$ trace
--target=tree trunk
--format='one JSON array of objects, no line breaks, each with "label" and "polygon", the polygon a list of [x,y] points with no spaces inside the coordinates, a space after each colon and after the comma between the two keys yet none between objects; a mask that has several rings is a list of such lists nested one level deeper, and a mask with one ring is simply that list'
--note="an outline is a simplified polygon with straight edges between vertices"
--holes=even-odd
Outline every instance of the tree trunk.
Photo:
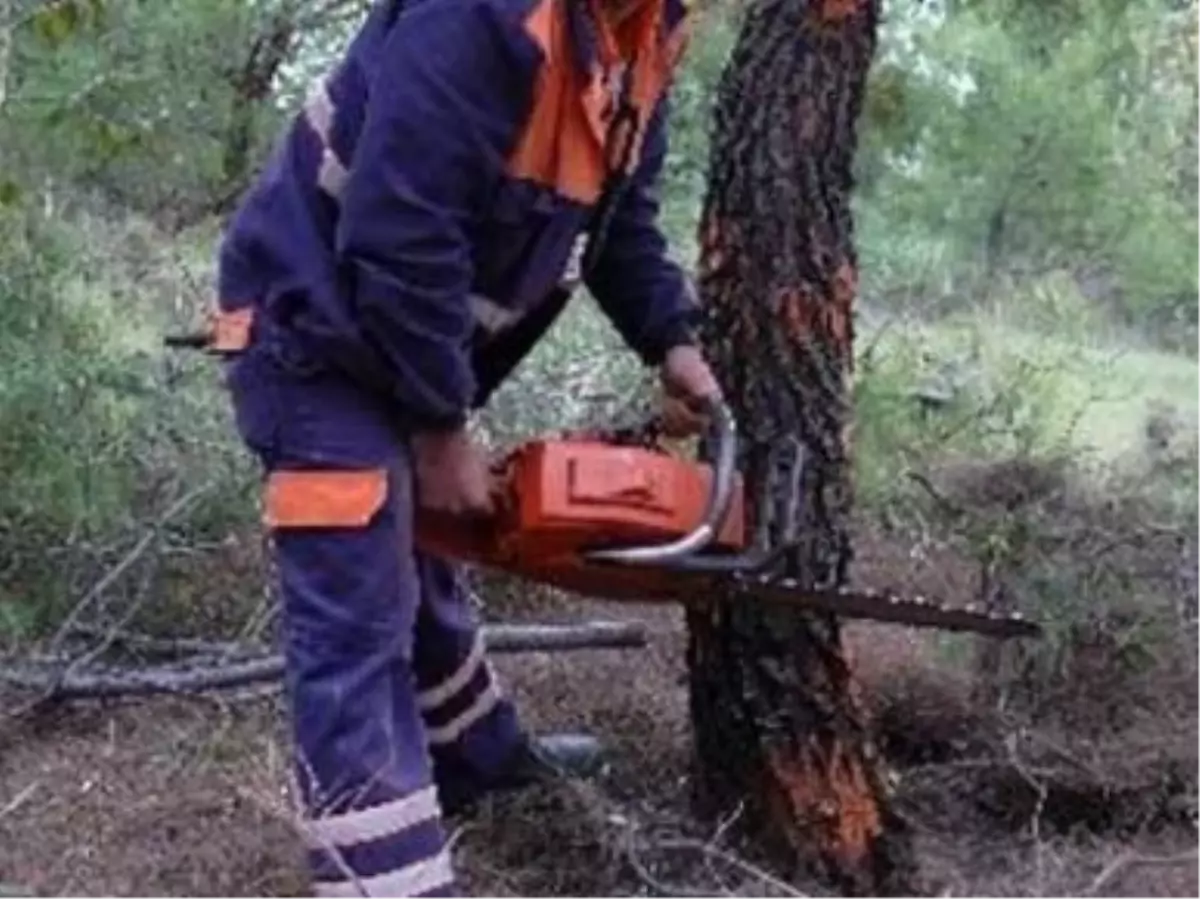
[{"label": "tree trunk", "polygon": [[297,46],[298,35],[295,11],[281,11],[272,17],[255,37],[243,61],[229,73],[228,80],[232,93],[229,121],[222,138],[222,179],[214,211],[221,215],[233,204],[251,179],[254,160],[255,127],[263,104],[271,98],[276,76],[283,65],[290,60]]},{"label": "tree trunk", "polygon": [[[800,544],[780,562],[781,571],[809,585],[841,585],[850,565],[852,353],[852,302],[857,286],[850,198],[857,125],[875,39],[879,0],[759,0],[750,6],[718,93],[707,196],[702,217],[699,289],[705,311],[704,344],[738,419],[744,446],[742,465],[750,495],[765,477],[767,448],[798,440],[808,459],[801,478],[781,488],[800,497]],[[813,874],[852,894],[912,893],[914,875],[909,834],[889,808],[888,787],[854,688],[836,618],[757,607],[744,597],[688,613],[691,710],[696,738],[701,802],[714,814],[744,802],[754,829],[786,866]],[[772,540],[782,540],[782,529],[772,524]]]}]

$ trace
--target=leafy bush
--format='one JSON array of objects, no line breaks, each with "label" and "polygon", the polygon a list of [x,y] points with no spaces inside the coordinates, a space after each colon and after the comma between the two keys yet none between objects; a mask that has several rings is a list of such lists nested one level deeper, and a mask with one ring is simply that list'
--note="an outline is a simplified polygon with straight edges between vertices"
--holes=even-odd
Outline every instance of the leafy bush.
[{"label": "leafy bush", "polygon": [[[0,537],[6,574],[0,593],[5,610],[0,626],[32,628],[53,617],[111,557],[143,534],[176,499],[200,485],[210,484],[203,501],[169,526],[199,538],[246,518],[248,464],[229,439],[227,414],[215,395],[214,372],[165,358],[155,344],[166,317],[145,296],[151,277],[121,270],[121,245],[136,238],[136,225],[50,221],[30,210],[12,206],[0,213],[0,353],[6,363],[0,377],[0,467],[5,479],[0,499]],[[174,264],[175,255],[143,243],[160,254],[157,265]],[[179,289],[178,273],[172,273],[169,290]]]}]

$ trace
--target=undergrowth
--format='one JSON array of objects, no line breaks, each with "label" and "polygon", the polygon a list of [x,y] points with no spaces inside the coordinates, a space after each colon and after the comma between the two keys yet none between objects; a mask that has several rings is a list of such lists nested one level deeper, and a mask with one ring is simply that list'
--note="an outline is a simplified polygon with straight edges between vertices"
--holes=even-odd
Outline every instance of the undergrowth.
[{"label": "undergrowth", "polygon": [[[219,383],[210,364],[165,355],[158,344],[175,305],[195,302],[188,259],[151,226],[138,218],[82,216],[70,220],[45,218],[31,210],[0,212],[0,356],[6,360],[0,383],[0,466],[5,482],[0,498],[0,536],[5,576],[0,585],[0,626],[11,636],[30,635],[52,624],[109,568],[119,562],[148,530],[160,530],[164,545],[203,544],[245,524],[249,505],[247,460],[230,439],[229,416],[219,397]],[[161,520],[174,503],[193,494],[184,514]]]}]

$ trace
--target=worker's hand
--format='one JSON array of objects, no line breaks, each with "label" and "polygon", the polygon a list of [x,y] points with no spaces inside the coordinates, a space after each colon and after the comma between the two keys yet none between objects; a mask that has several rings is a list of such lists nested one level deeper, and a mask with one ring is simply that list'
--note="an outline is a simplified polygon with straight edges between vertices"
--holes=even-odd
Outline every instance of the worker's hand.
[{"label": "worker's hand", "polygon": [[680,345],[668,351],[660,374],[664,392],[662,414],[664,430],[667,436],[676,439],[694,435],[702,431],[707,425],[707,417],[704,411],[708,401],[721,395],[720,387],[698,347],[687,345]]},{"label": "worker's hand", "polygon": [[424,432],[413,435],[412,443],[417,501],[423,509],[463,518],[485,517],[493,512],[494,508],[489,467],[485,454],[479,449],[464,428],[448,432]]}]

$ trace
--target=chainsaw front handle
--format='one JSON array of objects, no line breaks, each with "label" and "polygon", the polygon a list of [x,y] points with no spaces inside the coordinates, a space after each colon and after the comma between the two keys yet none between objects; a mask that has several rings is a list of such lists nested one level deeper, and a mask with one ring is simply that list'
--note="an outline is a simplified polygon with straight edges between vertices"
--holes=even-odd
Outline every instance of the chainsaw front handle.
[{"label": "chainsaw front handle", "polygon": [[584,554],[587,561],[636,566],[652,566],[680,561],[706,548],[717,536],[727,517],[733,496],[736,475],[737,441],[736,421],[724,400],[718,396],[707,399],[703,412],[710,421],[710,437],[715,448],[715,462],[705,509],[699,525],[689,533],[679,539],[663,544],[592,550]]}]

